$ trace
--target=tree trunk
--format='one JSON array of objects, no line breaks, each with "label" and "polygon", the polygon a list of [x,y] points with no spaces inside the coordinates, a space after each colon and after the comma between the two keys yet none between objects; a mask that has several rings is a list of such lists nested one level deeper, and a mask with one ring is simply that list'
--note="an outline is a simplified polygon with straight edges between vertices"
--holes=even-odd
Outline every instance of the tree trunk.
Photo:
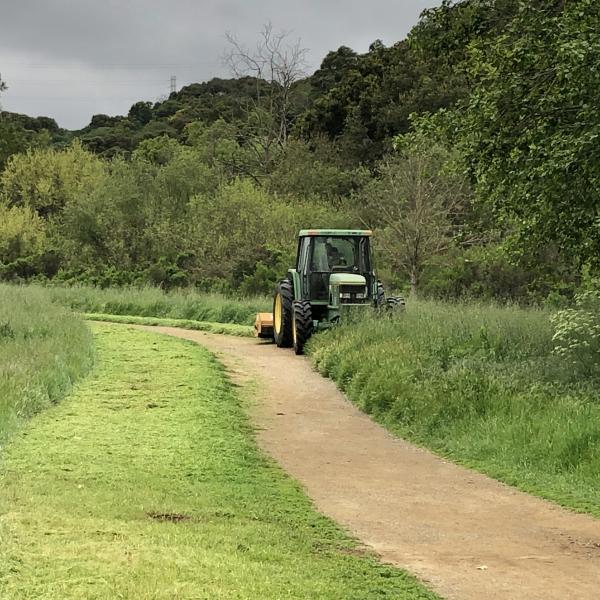
[{"label": "tree trunk", "polygon": [[410,277],[410,286],[411,284],[410,294],[412,298],[417,298],[418,294],[419,282],[419,272],[416,267],[412,267]]}]

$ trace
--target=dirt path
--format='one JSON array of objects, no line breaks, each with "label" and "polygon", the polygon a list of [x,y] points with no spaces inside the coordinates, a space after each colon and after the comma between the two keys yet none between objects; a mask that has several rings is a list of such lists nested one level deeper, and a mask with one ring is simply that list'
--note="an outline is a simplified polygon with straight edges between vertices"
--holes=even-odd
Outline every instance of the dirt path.
[{"label": "dirt path", "polygon": [[255,411],[259,442],[307,491],[320,511],[346,527],[386,561],[408,569],[447,599],[568,600],[592,600],[600,598],[600,520],[572,513],[508,487],[486,477],[447,462],[389,434],[350,404],[331,382],[315,374],[307,360],[253,340],[161,327],[152,330],[198,342],[216,353],[237,379],[256,379],[261,386],[260,402]]}]

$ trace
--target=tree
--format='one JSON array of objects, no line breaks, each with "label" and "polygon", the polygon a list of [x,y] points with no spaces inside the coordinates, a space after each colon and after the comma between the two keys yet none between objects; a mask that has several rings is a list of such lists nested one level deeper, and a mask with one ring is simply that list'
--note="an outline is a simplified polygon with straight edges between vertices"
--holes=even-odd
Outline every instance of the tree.
[{"label": "tree", "polygon": [[0,278],[5,279],[24,278],[40,273],[48,274],[49,261],[45,260],[48,256],[48,246],[46,224],[35,212],[27,208],[14,207],[10,208],[0,205]]},{"label": "tree", "polygon": [[[24,148],[24,141],[15,128],[6,123],[0,115],[0,172],[2,171],[9,156],[16,151],[19,151]],[[2,79],[0,73],[0,93],[6,90],[6,84]]]},{"label": "tree", "polygon": [[345,120],[343,132],[339,139],[339,146],[342,154],[347,157],[346,162],[352,165],[364,164],[369,162],[369,157],[373,155],[373,148],[374,144],[369,134],[369,130],[362,117],[359,105],[349,110]]},{"label": "tree", "polygon": [[454,157],[448,150],[426,138],[413,136],[398,139],[403,146],[397,155],[388,156],[379,165],[377,178],[371,182],[359,196],[363,206],[362,211],[364,219],[369,226],[377,230],[377,241],[391,267],[409,276],[412,295],[417,296],[423,269],[436,258],[446,253],[458,243],[470,243],[462,226],[464,213],[469,204],[469,187],[465,180],[452,165]]},{"label": "tree", "polygon": [[0,173],[2,172],[9,158],[14,154],[25,151],[28,146],[28,141],[23,129],[19,128],[16,124],[4,118],[0,112]]},{"label": "tree", "polygon": [[39,255],[44,251],[45,243],[45,224],[36,213],[27,208],[14,207],[10,208],[0,205],[0,263],[10,263],[22,258]]},{"label": "tree", "polygon": [[321,158],[318,152],[306,142],[291,139],[268,180],[268,189],[282,195],[292,196],[298,199],[321,198],[331,203],[338,205],[366,182],[370,175],[366,168],[344,169],[334,163],[327,157]]},{"label": "tree", "polygon": [[42,218],[49,218],[59,215],[67,204],[79,196],[88,196],[102,181],[106,174],[105,164],[98,158],[87,151],[77,141],[62,151],[41,148],[30,149],[25,153],[11,156],[0,178],[2,189],[0,203],[10,206],[26,207],[34,211]]},{"label": "tree", "polygon": [[270,23],[264,26],[259,40],[253,50],[248,49],[231,34],[227,34],[230,49],[226,52],[225,60],[236,77],[252,77],[256,84],[256,99],[249,99],[245,108],[245,124],[246,144],[253,151],[257,164],[263,173],[268,173],[279,149],[286,147],[295,114],[293,114],[295,85],[304,76],[306,49],[302,48],[300,39],[290,43],[288,34],[284,32],[275,33]]},{"label": "tree", "polygon": [[115,126],[121,122],[125,117],[113,117],[103,114],[97,114],[92,116],[90,123],[86,128],[88,130],[98,129],[98,128]]},{"label": "tree", "polygon": [[358,55],[343,47],[334,53],[328,54],[321,67],[310,80],[312,86],[311,105],[298,119],[297,128],[308,140],[316,134],[323,134],[334,140],[339,140],[347,165],[366,163],[372,165],[390,149],[389,139],[410,129],[410,114],[421,114],[452,105],[465,94],[462,78],[452,76],[457,64],[448,65],[435,60],[431,55],[416,49],[405,40],[387,48],[377,40],[370,45],[369,53]]},{"label": "tree", "polygon": [[137,161],[142,160],[158,166],[163,166],[169,163],[181,148],[180,144],[175,140],[166,135],[164,136],[143,140],[132,154],[132,160]]},{"label": "tree", "polygon": [[588,262],[600,270],[600,107],[597,98],[600,87],[600,6],[596,0],[565,2],[561,0],[542,0],[535,2],[522,2],[515,17],[499,36],[479,42],[472,48],[471,73],[476,83],[466,109],[457,114],[459,144],[467,159],[480,198],[489,205],[504,229],[512,234],[513,246],[524,256],[531,255],[534,249],[552,243],[565,256],[580,264]]},{"label": "tree", "polygon": [[240,132],[236,126],[222,119],[218,119],[209,126],[199,121],[189,124],[185,129],[187,143],[192,146],[203,163],[216,170],[228,179],[245,173],[248,169],[246,162],[246,153],[239,144]]},{"label": "tree", "polygon": [[319,69],[311,76],[311,86],[320,93],[325,93],[341,82],[349,70],[357,67],[359,61],[359,57],[357,53],[349,47],[342,46],[335,51],[331,51],[326,55],[321,64]]},{"label": "tree", "polygon": [[131,106],[128,115],[129,120],[138,125],[141,126],[145,125],[151,121],[153,115],[152,112],[152,104],[153,103],[149,102],[140,101]]}]

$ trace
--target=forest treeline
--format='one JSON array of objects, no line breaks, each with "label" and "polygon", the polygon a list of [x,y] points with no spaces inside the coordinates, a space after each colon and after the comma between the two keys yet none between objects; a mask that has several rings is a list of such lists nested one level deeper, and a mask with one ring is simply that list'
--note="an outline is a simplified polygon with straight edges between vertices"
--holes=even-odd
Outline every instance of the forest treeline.
[{"label": "forest treeline", "polygon": [[425,11],[406,39],[388,47],[376,39],[364,55],[344,46],[328,53],[314,75],[303,74],[303,48],[267,25],[255,47],[246,49],[230,37],[227,57],[234,77],[189,85],[158,103],[137,102],[125,116],[94,115],[86,128],[76,132],[62,131],[52,119],[0,113],[0,277],[7,280],[52,279],[108,285],[150,282],[168,288],[185,286],[251,293],[266,292],[293,261],[296,233],[301,227],[372,227],[375,232],[380,276],[389,284],[428,296],[492,298],[537,303],[565,303],[582,287],[594,286],[600,265],[600,106],[596,100],[600,82],[600,5],[595,1],[446,0],[438,7]]}]

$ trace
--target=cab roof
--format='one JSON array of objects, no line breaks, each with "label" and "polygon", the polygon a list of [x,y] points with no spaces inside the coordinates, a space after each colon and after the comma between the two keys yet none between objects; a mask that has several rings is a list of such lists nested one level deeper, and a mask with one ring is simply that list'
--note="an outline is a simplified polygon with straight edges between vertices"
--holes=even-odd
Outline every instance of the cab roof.
[{"label": "cab roof", "polygon": [[325,236],[330,237],[354,236],[369,237],[373,234],[371,230],[354,230],[332,229],[307,229],[299,231],[299,237]]}]

